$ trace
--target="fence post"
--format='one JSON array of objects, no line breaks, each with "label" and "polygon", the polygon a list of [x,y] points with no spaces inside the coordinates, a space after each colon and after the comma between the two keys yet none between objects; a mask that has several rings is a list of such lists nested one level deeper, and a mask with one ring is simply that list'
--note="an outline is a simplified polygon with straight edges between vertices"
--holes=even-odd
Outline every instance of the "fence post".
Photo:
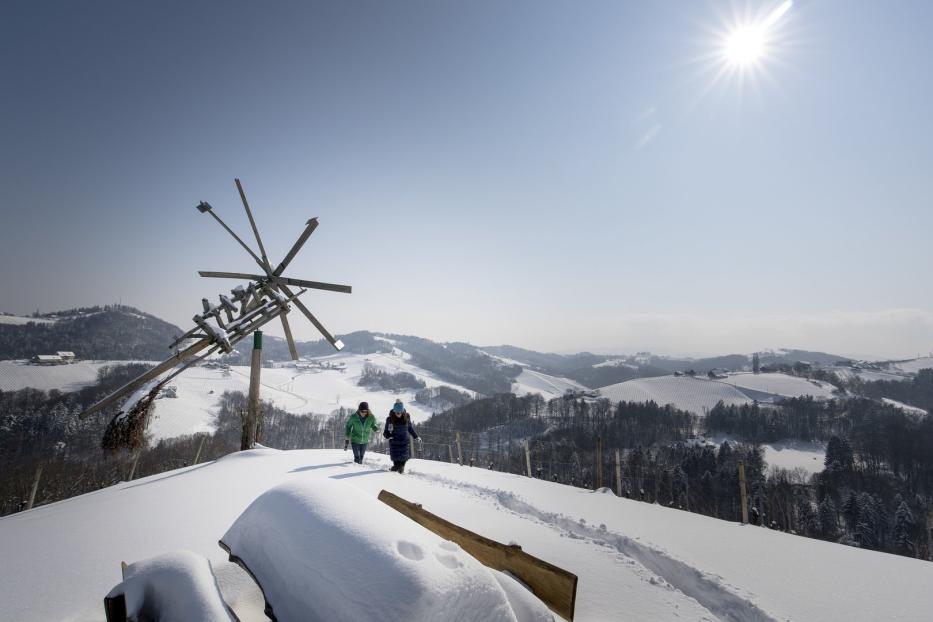
[{"label": "fence post", "polygon": [[598,489],[603,487],[602,457],[602,441],[601,437],[597,437],[596,449],[595,480],[595,488]]},{"label": "fence post", "polygon": [[413,437],[409,435],[410,451],[410,457],[412,458],[416,458],[414,437],[413,439]]},{"label": "fence post", "polygon": [[321,445],[322,450],[325,449],[325,436],[322,430]]},{"label": "fence post", "polygon": [[33,508],[34,502],[44,466],[41,462],[37,468],[25,509],[29,510]]},{"label": "fence post", "polygon": [[526,464],[526,471],[528,477],[532,477],[531,463],[530,458],[530,453],[529,444],[527,440],[525,440],[524,445]]},{"label": "fence post", "polygon": [[622,486],[621,467],[621,461],[620,450],[616,448],[615,453],[615,461],[616,481],[617,495],[621,497],[623,494]]},{"label": "fence post", "polygon": [[197,452],[193,463],[194,465],[198,464],[207,435],[202,435]]},{"label": "fence post", "polygon": [[458,430],[456,433],[456,440],[458,455],[457,453],[458,459],[458,463],[462,466],[463,462],[462,453],[460,432]]},{"label": "fence post", "polygon": [[453,458],[452,447],[449,443],[447,446],[448,448],[449,458],[449,462],[452,463],[454,462]]},{"label": "fence post", "polygon": [[129,473],[127,481],[132,481],[134,476],[135,472],[141,453],[141,449],[136,451]]},{"label": "fence post", "polygon": [[332,448],[335,449],[337,448],[336,441],[336,418],[333,422],[332,429],[331,428],[332,436]]},{"label": "fence post", "polygon": [[740,492],[741,511],[743,524],[748,524],[748,514],[747,499],[746,484],[744,462],[740,461],[738,464],[738,468]]}]

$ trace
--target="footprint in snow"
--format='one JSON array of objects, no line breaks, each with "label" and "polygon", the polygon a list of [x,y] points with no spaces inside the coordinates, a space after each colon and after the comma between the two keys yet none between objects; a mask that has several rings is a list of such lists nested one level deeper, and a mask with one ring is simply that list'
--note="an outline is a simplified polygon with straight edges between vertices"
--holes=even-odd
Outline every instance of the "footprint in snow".
[{"label": "footprint in snow", "polygon": [[402,556],[413,561],[420,561],[424,559],[424,550],[417,544],[402,540],[397,543],[397,550]]}]

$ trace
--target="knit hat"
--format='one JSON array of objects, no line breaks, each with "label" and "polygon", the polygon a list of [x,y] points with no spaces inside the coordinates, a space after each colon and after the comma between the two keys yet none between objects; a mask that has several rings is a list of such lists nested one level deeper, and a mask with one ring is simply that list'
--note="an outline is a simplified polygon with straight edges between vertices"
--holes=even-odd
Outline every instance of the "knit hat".
[{"label": "knit hat", "polygon": [[369,410],[369,407],[368,402],[362,401],[364,402],[360,402],[358,409],[358,411],[364,411]]},{"label": "knit hat", "polygon": [[400,413],[404,411],[404,406],[403,402],[399,399],[397,399],[393,407],[393,411],[397,413]]}]

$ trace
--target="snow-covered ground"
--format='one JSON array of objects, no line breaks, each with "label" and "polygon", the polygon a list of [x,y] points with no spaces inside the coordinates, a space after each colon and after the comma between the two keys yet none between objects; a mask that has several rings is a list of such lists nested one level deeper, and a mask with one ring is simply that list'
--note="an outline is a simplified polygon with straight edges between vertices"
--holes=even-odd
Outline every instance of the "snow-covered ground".
[{"label": "snow-covered ground", "polygon": [[51,365],[47,366],[33,365],[26,361],[18,360],[1,360],[0,365],[0,391],[14,391],[26,388],[33,388],[45,391],[55,389],[65,392],[71,392],[96,383],[99,369],[107,365],[123,365],[132,361],[83,361],[62,365]]},{"label": "snow-covered ground", "polygon": [[893,380],[900,381],[910,380],[911,376],[905,372],[892,372],[863,369],[856,370],[845,366],[834,366],[826,368],[826,371],[834,373],[842,380],[849,380],[855,377],[862,379],[863,381],[870,382],[882,380],[889,381]]},{"label": "snow-covered ground", "polygon": [[687,376],[663,376],[629,380],[599,389],[600,395],[614,402],[624,401],[633,402],[653,401],[661,405],[671,404],[676,408],[704,415],[721,400],[727,405],[740,405],[752,402],[749,397],[731,385],[703,378],[695,378]]},{"label": "snow-covered ground", "polygon": [[765,459],[769,466],[792,470],[799,468],[810,474],[818,473],[824,471],[825,443],[817,442],[793,441],[786,441],[761,445],[765,452]]},{"label": "snow-covered ground", "polygon": [[29,323],[44,324],[53,323],[57,321],[56,319],[48,318],[38,318],[18,316],[12,315],[0,314],[0,324],[15,325],[24,325]]},{"label": "snow-covered ground", "polygon": [[[133,562],[173,551],[186,550],[209,557],[219,569],[227,557],[216,544],[247,506],[270,487],[285,483],[300,489],[327,491],[334,504],[347,504],[361,495],[374,497],[384,488],[464,527],[502,542],[517,542],[526,551],[579,575],[576,621],[619,620],[923,620],[933,608],[933,564],[737,524],[654,505],[539,480],[456,465],[414,460],[405,476],[385,471],[386,457],[370,454],[364,466],[353,465],[345,452],[334,450],[279,451],[266,449],[230,455],[220,460],[119,485],[0,519],[0,596],[4,619],[26,622],[33,620],[103,620],[102,599],[120,580],[120,561]],[[422,527],[412,522],[392,531],[397,542],[422,538]],[[427,564],[428,556],[406,555],[400,546],[394,564]],[[310,572],[334,572],[309,552],[304,562]],[[372,569],[363,563],[359,569],[365,582]],[[476,610],[472,619],[485,620],[484,612]],[[347,620],[372,620],[347,613]]]},{"label": "snow-covered ground", "polygon": [[933,356],[929,356],[891,364],[891,368],[909,374],[916,374],[921,369],[926,369],[933,368]]},{"label": "snow-covered ground", "polygon": [[546,399],[561,397],[567,390],[580,391],[589,391],[588,388],[573,380],[554,376],[524,368],[512,385],[511,391],[517,395],[534,394],[540,394]]},{"label": "snow-covered ground", "polygon": [[921,408],[909,405],[890,398],[882,398],[882,401],[887,404],[900,408],[906,412],[917,415],[928,415],[927,411]]},{"label": "snow-covered ground", "polygon": [[832,398],[832,385],[778,373],[755,374],[739,372],[720,379],[710,379],[703,377],[677,376],[666,376],[629,380],[599,389],[600,395],[614,402],[621,401],[645,402],[651,400],[663,405],[671,404],[677,408],[703,415],[720,401],[727,405],[740,405],[750,403],[754,400],[764,403],[771,402],[785,398],[811,395],[819,399]]},{"label": "snow-covered ground", "polygon": [[719,381],[738,388],[750,397],[765,401],[769,401],[775,399],[800,397],[809,395],[821,399],[828,399],[832,397],[834,388],[831,384],[815,380],[807,379],[780,373],[752,373],[740,372],[731,374]]},{"label": "snow-covered ground", "polygon": [[[332,364],[332,369],[283,367],[263,369],[261,375],[261,398],[293,414],[328,414],[340,407],[355,409],[360,401],[367,401],[378,419],[387,414],[396,399],[402,399],[414,421],[422,421],[432,414],[431,409],[416,402],[414,389],[397,392],[370,389],[357,385],[364,365],[371,364],[393,373],[401,371],[410,373],[424,381],[428,387],[444,385],[473,394],[462,387],[439,380],[430,373],[409,363],[406,353],[399,351],[393,353],[355,354],[345,352],[315,359],[314,362]],[[213,430],[220,395],[225,391],[248,392],[250,369],[245,366],[233,366],[228,370],[203,367],[190,368],[169,383],[177,387],[177,398],[164,398],[156,400],[149,428],[154,440]]]}]

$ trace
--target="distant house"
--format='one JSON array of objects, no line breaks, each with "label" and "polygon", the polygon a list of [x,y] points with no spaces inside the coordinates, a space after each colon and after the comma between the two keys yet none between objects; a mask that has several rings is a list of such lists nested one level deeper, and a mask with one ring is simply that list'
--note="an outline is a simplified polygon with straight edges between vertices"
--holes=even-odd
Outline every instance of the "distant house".
[{"label": "distant house", "polygon": [[62,357],[57,354],[52,355],[35,355],[32,360],[33,363],[40,365],[59,365],[64,363]]},{"label": "distant house", "polygon": [[74,362],[76,358],[74,352],[68,351],[60,351],[56,353],[61,358],[63,362]]}]

